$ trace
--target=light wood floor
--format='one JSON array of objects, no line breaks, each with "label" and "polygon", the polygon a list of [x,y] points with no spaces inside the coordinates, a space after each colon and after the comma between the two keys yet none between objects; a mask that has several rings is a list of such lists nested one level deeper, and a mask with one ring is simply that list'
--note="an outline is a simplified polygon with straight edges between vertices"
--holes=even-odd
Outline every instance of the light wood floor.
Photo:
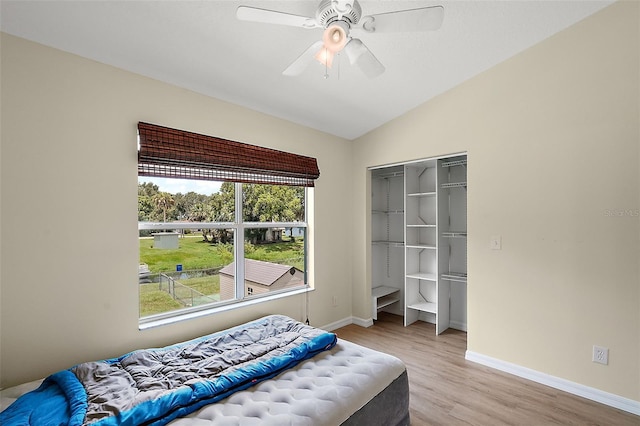
[{"label": "light wood floor", "polygon": [[405,328],[402,322],[402,317],[381,312],[373,327],[365,328],[350,324],[335,331],[339,337],[370,348],[391,354],[403,360],[407,367],[410,386],[410,410],[412,426],[429,425],[567,425],[640,426],[640,417],[530,381],[465,360],[466,333],[451,329],[436,337],[433,325],[419,321]]}]

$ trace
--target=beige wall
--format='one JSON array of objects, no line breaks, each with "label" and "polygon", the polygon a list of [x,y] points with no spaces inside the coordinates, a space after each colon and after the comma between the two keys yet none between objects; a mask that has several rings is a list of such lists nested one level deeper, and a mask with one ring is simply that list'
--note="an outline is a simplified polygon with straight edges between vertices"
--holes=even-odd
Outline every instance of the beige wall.
[{"label": "beige wall", "polygon": [[[618,395],[640,402],[640,278],[638,266],[640,225],[639,217],[640,63],[639,5],[635,2],[624,2],[610,7],[355,141],[353,161],[355,245],[354,256],[354,316],[368,317],[366,295],[370,288],[366,167],[468,150],[468,350]],[[608,367],[591,362],[593,344],[610,348]],[[502,235],[502,251],[489,250],[491,235]]]},{"label": "beige wall", "polygon": [[[1,110],[1,206],[1,387],[37,378],[79,362],[116,356],[133,349],[176,342],[276,311],[302,320],[305,316],[305,296],[295,296],[238,310],[144,331],[138,331],[137,267],[138,255],[136,212],[137,177],[136,126],[139,120],[317,157],[321,173],[315,189],[315,290],[310,296],[310,321],[319,326],[349,317],[351,312],[350,283],[343,278],[351,272],[349,240],[342,239],[337,244],[330,230],[345,220],[343,210],[334,207],[350,203],[350,145],[347,141],[123,71],[3,34],[1,41]],[[338,307],[330,307],[334,295],[339,299]]]},{"label": "beige wall", "polygon": [[[175,342],[275,311],[301,319],[304,315],[304,297],[296,297],[144,331],[137,328],[136,150],[134,140],[136,121],[146,121],[318,157],[321,174],[316,191],[315,274],[316,290],[311,294],[310,317],[316,326],[350,317],[370,318],[367,167],[463,151],[469,152],[468,224],[469,228],[469,350],[640,401],[640,218],[623,213],[639,209],[640,117],[638,3],[616,4],[350,144],[344,140],[3,34],[1,41],[1,239],[0,386],[4,387],[42,376],[81,361],[118,355],[134,348]],[[591,362],[592,344],[610,347],[610,365],[605,367]],[[336,238],[328,229],[351,219],[352,238]],[[489,236],[502,235],[503,251],[489,250]],[[338,307],[331,308],[331,296],[338,296]]]}]

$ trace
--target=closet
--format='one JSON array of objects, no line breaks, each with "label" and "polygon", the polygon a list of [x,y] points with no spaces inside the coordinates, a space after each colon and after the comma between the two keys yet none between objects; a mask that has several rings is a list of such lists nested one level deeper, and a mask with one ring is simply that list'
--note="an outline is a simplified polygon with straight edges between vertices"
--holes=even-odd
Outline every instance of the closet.
[{"label": "closet", "polygon": [[418,320],[434,323],[438,334],[450,327],[466,331],[467,239],[466,223],[467,159],[465,154],[435,158],[371,169],[372,303],[372,318],[377,320],[377,313],[381,310],[403,315],[405,327]]}]

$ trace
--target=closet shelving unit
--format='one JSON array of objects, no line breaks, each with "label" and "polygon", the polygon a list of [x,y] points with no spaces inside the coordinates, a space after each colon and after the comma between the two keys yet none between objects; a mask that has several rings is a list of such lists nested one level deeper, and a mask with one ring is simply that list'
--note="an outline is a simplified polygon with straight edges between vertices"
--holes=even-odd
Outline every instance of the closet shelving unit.
[{"label": "closet shelving unit", "polygon": [[440,251],[439,262],[439,279],[443,286],[448,286],[449,298],[449,327],[465,330],[467,325],[466,306],[467,260],[467,229],[466,225],[467,209],[467,160],[466,155],[454,158],[439,160],[438,171],[439,192],[438,197],[438,215],[440,222],[438,245]]},{"label": "closet shelving unit", "polygon": [[404,238],[402,228],[404,213],[404,207],[401,195],[403,193],[404,173],[402,167],[396,167],[372,172],[372,262],[373,266],[371,299],[372,307],[372,318],[376,321],[378,312],[384,309],[394,313],[401,313],[402,291],[403,258]]},{"label": "closet shelving unit", "polygon": [[465,154],[414,161],[372,170],[372,317],[377,320],[377,312],[381,310],[403,315],[405,327],[419,320],[435,323],[438,335],[449,327],[466,330],[467,237],[466,218],[467,159]]},{"label": "closet shelving unit", "polygon": [[406,190],[405,205],[405,326],[419,319],[421,315],[428,315],[432,321],[437,321],[441,296],[438,291],[438,262],[437,231],[438,227],[437,208],[437,160],[429,160],[405,165],[405,186]]}]

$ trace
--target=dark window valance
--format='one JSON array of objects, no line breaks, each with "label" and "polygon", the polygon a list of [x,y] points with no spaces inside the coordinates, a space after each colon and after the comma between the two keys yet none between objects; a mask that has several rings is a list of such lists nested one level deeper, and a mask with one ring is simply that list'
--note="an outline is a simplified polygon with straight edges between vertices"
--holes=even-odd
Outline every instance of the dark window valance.
[{"label": "dark window valance", "polygon": [[139,122],[138,127],[139,134],[138,171],[139,176],[146,176],[270,184],[280,184],[296,186],[314,186],[314,180],[320,177],[316,159],[295,154],[200,134]]}]

